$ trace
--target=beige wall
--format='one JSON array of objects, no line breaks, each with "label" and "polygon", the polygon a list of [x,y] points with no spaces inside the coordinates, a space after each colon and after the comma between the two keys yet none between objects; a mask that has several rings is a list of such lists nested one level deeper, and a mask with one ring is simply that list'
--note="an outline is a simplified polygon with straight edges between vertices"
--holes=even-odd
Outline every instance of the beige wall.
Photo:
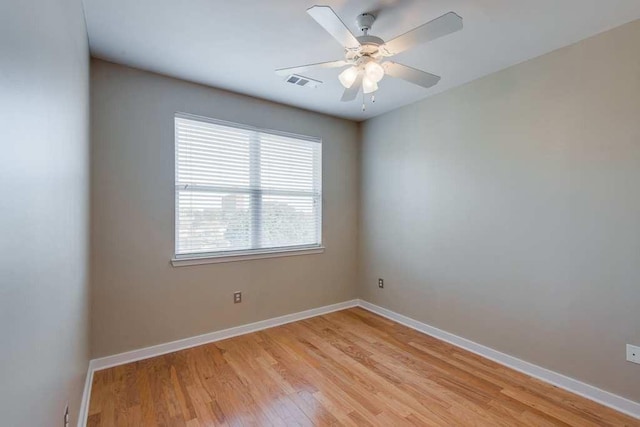
[{"label": "beige wall", "polygon": [[0,426],[63,426],[64,405],[70,404],[71,422],[75,425],[88,364],[88,242],[89,56],[81,0],[25,0],[0,2],[0,176]]},{"label": "beige wall", "polygon": [[[625,343],[640,343],[640,20],[627,25],[366,122],[363,127],[360,248],[361,276],[359,293],[364,299],[466,338],[640,402],[640,366],[625,361]],[[377,277],[385,278],[385,289],[377,289]]]},{"label": "beige wall", "polygon": [[[92,197],[92,357],[98,357],[183,338],[354,298],[356,286],[356,251],[358,183],[358,127],[355,123],[226,92],[93,59],[92,65]],[[174,188],[174,145],[173,112],[184,112],[323,138],[323,190],[324,194],[323,239],[327,251],[321,254],[175,268],[168,263],[173,254]],[[234,306],[231,295],[236,290],[243,291],[243,303]]]}]

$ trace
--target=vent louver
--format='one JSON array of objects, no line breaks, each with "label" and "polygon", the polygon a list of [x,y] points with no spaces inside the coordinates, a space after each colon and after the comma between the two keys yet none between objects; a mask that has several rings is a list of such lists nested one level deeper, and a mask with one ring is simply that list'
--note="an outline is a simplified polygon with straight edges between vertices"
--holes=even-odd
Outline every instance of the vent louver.
[{"label": "vent louver", "polygon": [[313,88],[318,87],[322,82],[311,78],[299,75],[293,74],[285,78],[286,83],[292,84],[298,86]]}]

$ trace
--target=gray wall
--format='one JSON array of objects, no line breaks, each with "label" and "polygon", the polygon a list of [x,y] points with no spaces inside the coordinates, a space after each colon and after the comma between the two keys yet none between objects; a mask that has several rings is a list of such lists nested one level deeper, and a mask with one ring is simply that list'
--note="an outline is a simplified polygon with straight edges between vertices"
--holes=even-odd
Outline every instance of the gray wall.
[{"label": "gray wall", "polygon": [[0,126],[2,130],[0,162],[0,361],[0,424],[7,426],[62,426],[65,402],[69,401],[74,425],[76,419],[88,364],[88,160],[89,56],[81,0],[0,1]]},{"label": "gray wall", "polygon": [[[640,402],[640,366],[625,362],[625,343],[640,344],[640,53],[640,20],[627,25],[366,122],[363,127],[360,250],[361,279],[359,293],[364,299],[485,345]],[[377,277],[385,278],[385,289],[377,289]]]},{"label": "gray wall", "polygon": [[[358,127],[355,123],[251,98],[97,60],[92,60],[91,86],[92,90],[92,196],[92,357],[98,357],[183,338],[350,299],[355,297],[357,274]],[[173,254],[174,188],[174,145],[173,114],[179,111],[323,138],[324,183],[323,240],[327,250],[322,254],[174,268],[168,263]],[[243,304],[233,305],[231,294],[237,290],[243,291]]]}]

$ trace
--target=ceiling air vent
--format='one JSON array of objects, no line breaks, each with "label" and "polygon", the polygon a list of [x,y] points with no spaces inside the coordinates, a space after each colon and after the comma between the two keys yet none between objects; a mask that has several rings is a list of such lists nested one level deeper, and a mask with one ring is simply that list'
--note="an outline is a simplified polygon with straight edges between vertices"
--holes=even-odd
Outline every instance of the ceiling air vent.
[{"label": "ceiling air vent", "polygon": [[287,83],[299,86],[311,88],[315,88],[319,86],[322,82],[311,78],[295,74],[293,74],[288,76],[285,80]]}]

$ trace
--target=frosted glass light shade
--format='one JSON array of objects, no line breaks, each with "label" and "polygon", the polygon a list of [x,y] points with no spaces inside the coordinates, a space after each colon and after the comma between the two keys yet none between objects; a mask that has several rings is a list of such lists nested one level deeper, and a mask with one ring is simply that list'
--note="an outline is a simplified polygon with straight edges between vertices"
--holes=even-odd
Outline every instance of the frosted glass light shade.
[{"label": "frosted glass light shade", "polygon": [[365,73],[368,79],[375,83],[379,82],[384,76],[384,68],[378,63],[374,61],[366,63],[365,69]]},{"label": "frosted glass light shade", "polygon": [[371,80],[370,80],[368,76],[365,76],[362,81],[362,83],[363,93],[366,94],[374,92],[378,90],[378,86],[376,82]]},{"label": "frosted glass light shade", "polygon": [[355,81],[357,77],[359,72],[357,67],[353,66],[349,68],[340,73],[339,78],[340,83],[346,88],[350,88]]}]

